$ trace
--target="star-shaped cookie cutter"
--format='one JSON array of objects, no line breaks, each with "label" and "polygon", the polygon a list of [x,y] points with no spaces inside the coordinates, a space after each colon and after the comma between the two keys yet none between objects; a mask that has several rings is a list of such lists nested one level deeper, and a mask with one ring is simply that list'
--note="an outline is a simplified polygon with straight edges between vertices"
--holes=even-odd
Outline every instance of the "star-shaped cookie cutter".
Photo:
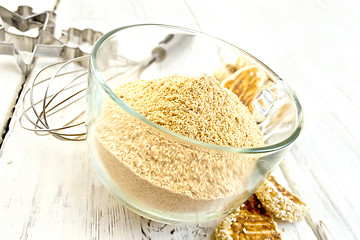
[{"label": "star-shaped cookie cutter", "polygon": [[[10,11],[0,5],[0,54],[17,56],[17,61],[21,70],[25,75],[29,73],[36,54],[34,50],[38,44],[43,44],[52,41],[55,27],[55,22],[56,14],[51,11],[47,11],[40,13],[34,13],[30,6],[19,6],[15,12]],[[28,34],[33,30],[38,32],[35,34]]]},{"label": "star-shaped cookie cutter", "polygon": [[[56,14],[52,11],[46,11],[39,14],[33,13],[32,8],[28,6],[19,6],[16,12],[12,12],[0,6],[0,30],[0,54],[17,56],[17,62],[23,74],[27,75],[31,71],[35,58],[43,56],[50,57],[62,57],[66,60],[89,54],[93,45],[102,35],[102,33],[91,29],[87,29],[81,30],[76,28],[72,28],[62,31],[62,35],[59,39],[54,36],[55,22]],[[35,36],[28,36],[25,32],[35,28],[39,31]],[[30,56],[27,61],[21,52],[25,52]],[[87,62],[81,62],[82,67],[87,67]],[[15,29],[16,33],[9,31]]]}]

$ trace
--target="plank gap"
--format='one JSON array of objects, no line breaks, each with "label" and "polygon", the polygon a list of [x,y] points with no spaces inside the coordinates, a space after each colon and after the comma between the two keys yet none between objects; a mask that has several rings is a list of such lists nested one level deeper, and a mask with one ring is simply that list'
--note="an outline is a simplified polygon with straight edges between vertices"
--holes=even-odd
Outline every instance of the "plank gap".
[{"label": "plank gap", "polygon": [[21,83],[20,88],[17,93],[16,99],[13,105],[13,107],[9,113],[10,116],[9,116],[7,121],[5,125],[4,124],[4,129],[0,139],[0,155],[1,157],[2,147],[4,142],[8,132],[9,132],[10,128],[10,124],[14,114],[16,106],[17,106],[19,100],[23,90],[24,90],[25,82],[26,82],[28,78],[26,78],[23,74],[23,78]]},{"label": "plank gap", "polygon": [[190,13],[194,19],[196,24],[198,28],[198,30],[202,31],[201,32],[203,31],[199,22],[195,14],[190,6],[186,0],[184,0],[184,2]]}]

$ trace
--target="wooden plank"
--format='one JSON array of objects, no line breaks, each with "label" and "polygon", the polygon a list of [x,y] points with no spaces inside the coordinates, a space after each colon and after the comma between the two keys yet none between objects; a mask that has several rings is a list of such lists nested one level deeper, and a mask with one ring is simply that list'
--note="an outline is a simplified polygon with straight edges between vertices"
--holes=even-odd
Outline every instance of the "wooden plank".
[{"label": "wooden plank", "polygon": [[17,65],[15,56],[6,56],[0,55],[0,100],[1,104],[0,113],[0,145],[3,139],[3,133],[4,135],[8,124],[8,122],[12,115],[13,109],[15,107],[15,103],[19,95],[22,85],[24,81],[24,77],[21,72]]},{"label": "wooden plank", "polygon": [[164,1],[160,0],[150,1],[137,0],[133,1],[117,1],[105,0],[100,3],[97,1],[84,1],[86,0],[77,1],[61,0],[56,12],[58,17],[57,26],[61,29],[66,29],[70,27],[82,28],[92,28],[105,33],[113,29],[129,25],[144,23],[163,23],[175,25],[179,25],[190,28],[196,29],[197,27],[196,23],[189,10],[182,0],[170,1]]}]

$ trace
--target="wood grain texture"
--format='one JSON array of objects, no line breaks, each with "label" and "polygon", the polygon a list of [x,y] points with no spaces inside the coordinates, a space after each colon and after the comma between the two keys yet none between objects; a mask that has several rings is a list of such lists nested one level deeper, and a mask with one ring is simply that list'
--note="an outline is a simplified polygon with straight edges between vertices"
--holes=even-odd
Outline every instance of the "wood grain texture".
[{"label": "wood grain texture", "polygon": [[0,55],[0,100],[1,104],[0,113],[0,145],[3,139],[3,135],[6,130],[10,117],[11,118],[14,106],[17,99],[23,83],[25,79],[17,65],[15,56],[4,56]]},{"label": "wood grain texture", "polygon": [[[231,0],[217,1],[212,0],[156,1],[129,0],[123,1],[84,1],[60,0],[57,10],[57,30],[72,27],[90,27],[104,32],[117,27],[138,23],[167,23],[201,30],[229,41],[252,53],[272,68],[295,89],[303,106],[305,114],[305,126],[301,136],[285,159],[287,174],[294,180],[290,184],[305,200],[311,208],[311,217],[314,223],[324,222],[327,230],[325,234],[315,234],[323,239],[358,239],[360,235],[360,207],[357,203],[360,165],[360,131],[358,123],[360,119],[360,96],[357,92],[360,84],[360,74],[358,70],[360,49],[360,33],[358,29],[360,5],[359,1],[342,1],[291,2],[280,0],[270,2],[261,0],[243,2]],[[91,166],[85,143],[62,142],[50,136],[40,137],[21,128],[18,121],[21,112],[18,103],[0,153],[0,239],[210,239],[218,221],[203,224],[184,226],[165,225],[143,218],[128,210],[110,195],[98,179]],[[11,61],[1,59],[0,70],[1,123],[5,121],[14,105],[22,79],[20,71],[6,67]],[[304,221],[296,224],[279,223],[280,228],[285,230],[285,239],[317,239],[310,228]],[[31,4],[35,10],[51,9],[56,1],[0,1],[0,5],[14,9],[19,4]],[[51,59],[38,59],[35,72],[55,60]],[[286,179],[279,169],[274,173],[281,183],[286,184]],[[6,78],[18,79],[10,82]]]},{"label": "wood grain texture", "polygon": [[[1,105],[0,112],[0,144],[2,143],[4,131],[6,131],[9,123],[9,119],[11,118],[16,101],[18,98],[24,82],[25,78],[17,64],[17,56],[12,56],[0,55],[0,101]],[[15,0],[11,1],[0,1],[0,5],[6,8],[11,11],[15,11],[19,5],[28,5],[30,2],[23,0]],[[36,2],[32,3],[33,11],[37,13],[41,13],[41,12],[52,8],[54,3],[51,1],[47,1],[44,3],[40,2]]]},{"label": "wood grain texture", "polygon": [[[325,223],[331,235],[336,239],[357,239],[360,235],[359,229],[360,225],[359,220],[360,212],[359,205],[355,203],[360,193],[357,186],[360,182],[360,178],[358,173],[359,165],[359,117],[358,105],[360,96],[357,92],[359,88],[359,73],[356,66],[360,63],[357,57],[360,51],[358,44],[360,37],[358,29],[354,23],[360,21],[358,13],[360,6],[358,1],[349,1],[336,7],[339,3],[335,1],[329,1],[307,3],[279,1],[266,2],[262,1],[253,1],[249,3],[224,1],[222,7],[215,9],[213,5],[219,5],[211,1],[201,1],[193,5],[193,12],[202,19],[210,19],[217,12],[229,12],[221,16],[226,22],[231,23],[223,28],[209,28],[205,30],[227,39],[252,53],[270,66],[295,89],[303,106],[305,114],[305,127],[302,135],[286,159],[290,174],[293,175],[302,195],[306,196],[314,215]],[[232,34],[227,28],[238,29],[238,34]],[[223,24],[214,20],[213,24]],[[231,3],[233,8],[225,7]],[[234,23],[238,23],[238,27],[234,27]]]}]

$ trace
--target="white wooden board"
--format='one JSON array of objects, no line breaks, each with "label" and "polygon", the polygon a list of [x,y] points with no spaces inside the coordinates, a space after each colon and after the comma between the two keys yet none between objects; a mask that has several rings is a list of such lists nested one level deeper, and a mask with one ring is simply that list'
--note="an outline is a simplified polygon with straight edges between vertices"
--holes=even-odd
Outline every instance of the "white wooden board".
[{"label": "white wooden board", "polygon": [[[104,32],[123,25],[147,22],[173,24],[200,30],[220,37],[245,49],[266,63],[295,89],[303,105],[305,114],[305,127],[302,135],[285,159],[287,172],[294,181],[291,186],[295,188],[310,206],[313,228],[321,220],[324,224],[326,232],[314,233],[306,222],[279,225],[284,229],[285,239],[315,239],[321,235],[324,239],[358,239],[360,235],[360,208],[357,203],[360,165],[360,131],[358,123],[360,119],[359,70],[360,33],[358,29],[360,4],[356,1],[309,2],[263,1],[240,2],[235,0],[215,1],[130,1],[84,1],[60,0],[57,10],[57,24],[60,30],[72,27],[90,27]],[[40,137],[21,128],[18,121],[21,112],[18,103],[0,153],[0,239],[210,239],[217,222],[187,226],[177,226],[160,224],[141,217],[126,209],[109,194],[96,177],[89,161],[85,143],[62,142],[50,136]],[[1,105],[0,126],[3,126],[12,109],[23,78],[13,62],[0,59],[0,97]],[[20,4],[30,4],[40,10],[51,9],[56,2],[38,0],[34,1],[0,1],[0,5],[13,9]],[[38,59],[35,72],[55,59]],[[280,182],[287,183],[278,169],[276,175]],[[5,81],[10,78],[15,81]],[[9,64],[13,66],[3,68]]]},{"label": "white wooden board", "polygon": [[15,56],[8,56],[0,55],[0,101],[1,105],[0,110],[0,144],[1,144],[3,135],[6,130],[10,118],[11,118],[15,104],[22,86],[23,82],[25,79],[17,65]]}]

